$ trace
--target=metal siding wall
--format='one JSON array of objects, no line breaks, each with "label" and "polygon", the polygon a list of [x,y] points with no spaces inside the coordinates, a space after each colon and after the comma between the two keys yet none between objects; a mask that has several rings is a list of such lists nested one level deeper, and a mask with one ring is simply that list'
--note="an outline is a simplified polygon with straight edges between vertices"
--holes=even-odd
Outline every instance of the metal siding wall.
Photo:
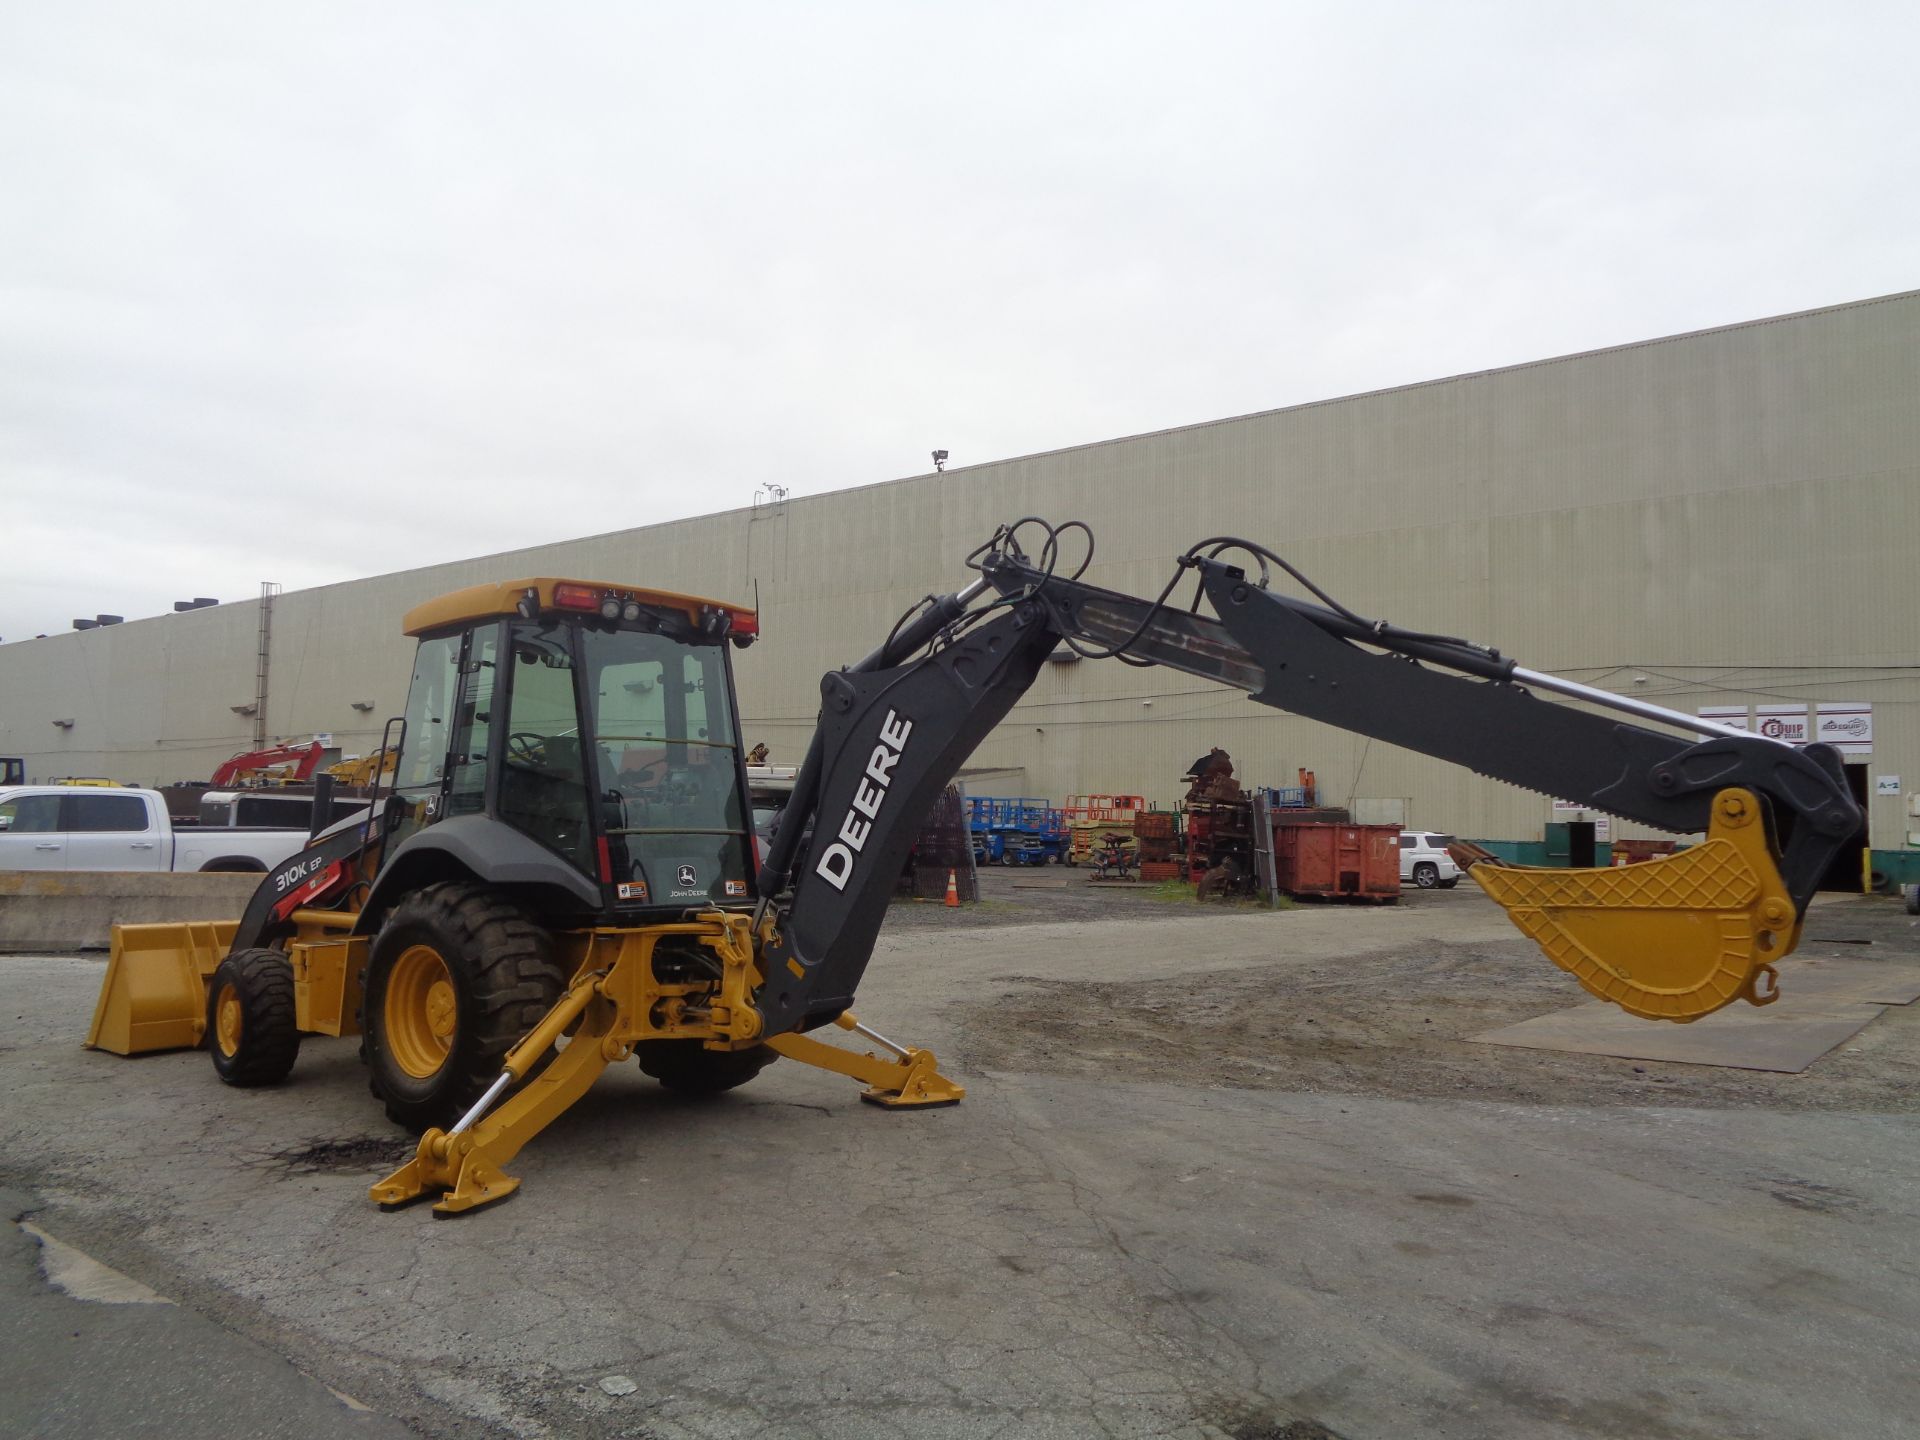
[{"label": "metal siding wall", "polygon": [[[1099,532],[1093,583],[1156,594],[1181,548],[1208,534],[1241,533],[1280,550],[1356,610],[1495,643],[1533,665],[1632,691],[1632,665],[1912,665],[1918,624],[1911,547],[1920,517],[1920,293],[1794,317],[1087,446],[283,595],[276,611],[269,731],[282,736],[329,730],[348,751],[370,748],[403,699],[412,646],[398,631],[402,612],[425,598],[480,580],[546,572],[625,580],[750,602],[757,580],[764,641],[736,656],[748,737],[797,762],[811,729],[820,674],[863,655],[919,596],[964,582],[961,558],[1000,522],[1027,513],[1087,518]],[[1167,672],[1082,662],[1052,666],[971,764],[1023,773],[1031,792],[1136,791],[1170,804],[1186,764],[1215,742],[1234,752],[1246,780],[1284,784],[1304,764],[1333,799],[1406,797],[1414,823],[1486,838],[1538,838],[1548,802],[1422,758],[1284,715]],[[227,709],[251,698],[256,601],[0,648],[0,752],[27,754],[32,774],[105,773],[136,780],[191,779],[249,742],[248,722]],[[1876,770],[1920,789],[1920,679],[1833,682],[1813,671],[1762,686],[1805,697],[1875,701]],[[1642,689],[1681,710],[1724,699],[1704,672]],[[1910,827],[1899,800],[1873,802],[1874,844],[1897,847]],[[48,725],[56,714],[77,719],[65,736]]]}]

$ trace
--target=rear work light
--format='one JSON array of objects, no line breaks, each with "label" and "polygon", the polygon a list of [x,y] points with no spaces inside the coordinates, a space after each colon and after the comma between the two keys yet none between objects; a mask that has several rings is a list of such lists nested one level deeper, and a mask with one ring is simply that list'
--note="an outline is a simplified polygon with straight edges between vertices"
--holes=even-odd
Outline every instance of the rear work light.
[{"label": "rear work light", "polygon": [[601,608],[601,596],[593,587],[571,584],[561,584],[554,587],[553,602],[557,607],[576,610],[597,611]]}]

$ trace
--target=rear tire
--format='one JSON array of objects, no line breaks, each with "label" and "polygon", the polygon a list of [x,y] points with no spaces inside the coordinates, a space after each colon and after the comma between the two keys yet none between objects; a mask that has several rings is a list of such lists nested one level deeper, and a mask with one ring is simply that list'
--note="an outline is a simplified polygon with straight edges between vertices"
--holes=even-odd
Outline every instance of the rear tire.
[{"label": "rear tire", "polygon": [[363,981],[362,1058],[371,1067],[371,1087],[393,1121],[414,1132],[451,1126],[503,1072],[505,1055],[556,1003],[567,983],[549,934],[518,906],[479,884],[453,882],[431,885],[402,899],[388,916],[373,945]]},{"label": "rear tire", "polygon": [[656,1040],[640,1042],[636,1048],[641,1070],[673,1093],[691,1097],[719,1094],[749,1082],[779,1055],[764,1045],[742,1051],[708,1051],[700,1040]]},{"label": "rear tire", "polygon": [[1907,884],[1903,890],[1906,913],[1913,915],[1920,915],[1920,884]]},{"label": "rear tire", "polygon": [[1422,862],[1413,867],[1413,882],[1417,888],[1426,889],[1435,888],[1439,881],[1437,866],[1429,862]]},{"label": "rear tire", "polygon": [[288,957],[276,949],[244,949],[223,959],[209,984],[206,1036],[215,1071],[225,1083],[248,1089],[283,1082],[296,1061],[300,1042],[292,970]]}]

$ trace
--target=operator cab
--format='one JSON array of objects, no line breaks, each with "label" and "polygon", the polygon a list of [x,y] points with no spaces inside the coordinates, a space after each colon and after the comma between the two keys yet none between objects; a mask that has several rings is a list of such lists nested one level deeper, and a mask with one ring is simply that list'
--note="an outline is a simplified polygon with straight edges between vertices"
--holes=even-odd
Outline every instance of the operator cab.
[{"label": "operator cab", "polygon": [[478,586],[422,605],[406,616],[405,631],[420,638],[393,787],[403,801],[384,859],[428,826],[482,816],[519,833],[600,889],[602,913],[741,905],[755,898],[753,853],[728,644],[747,645],[758,633],[754,612],[696,597],[586,581],[537,579]]}]

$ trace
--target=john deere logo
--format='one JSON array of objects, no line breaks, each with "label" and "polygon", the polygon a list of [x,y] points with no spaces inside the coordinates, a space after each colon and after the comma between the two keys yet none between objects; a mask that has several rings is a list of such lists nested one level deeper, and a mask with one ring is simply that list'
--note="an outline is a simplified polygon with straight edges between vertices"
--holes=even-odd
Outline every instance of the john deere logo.
[{"label": "john deere logo", "polygon": [[697,875],[694,867],[690,865],[681,865],[677,872],[677,884],[683,888],[693,888],[697,882]]}]

